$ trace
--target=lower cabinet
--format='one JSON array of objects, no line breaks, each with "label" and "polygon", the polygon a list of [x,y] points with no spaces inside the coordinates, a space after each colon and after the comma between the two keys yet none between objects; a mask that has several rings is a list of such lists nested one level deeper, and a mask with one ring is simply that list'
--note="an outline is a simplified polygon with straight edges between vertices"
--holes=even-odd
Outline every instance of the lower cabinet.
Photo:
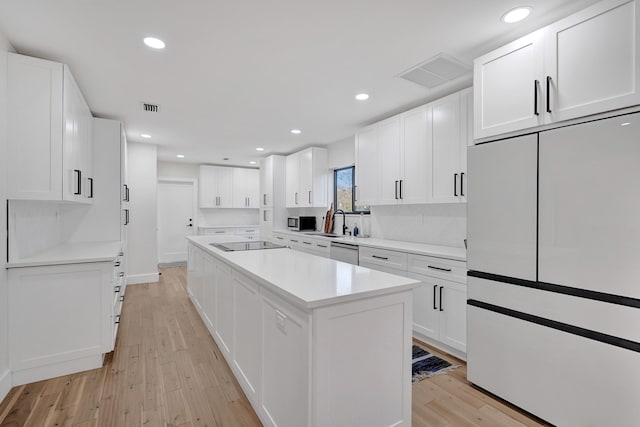
[{"label": "lower cabinet", "polygon": [[[204,286],[202,303],[194,301],[199,292],[188,293],[202,318],[209,327],[214,339],[259,418],[265,426],[291,427],[337,425],[397,426],[411,424],[411,388],[410,380],[411,342],[411,291],[304,310],[296,306],[255,279],[248,276],[190,242],[189,247],[188,281]],[[208,307],[214,307],[215,312],[207,313]],[[193,289],[194,283],[187,283],[188,289]],[[357,395],[357,405],[350,399]],[[380,346],[381,342],[394,344]],[[212,297],[214,304],[206,301]],[[362,354],[369,355],[363,361]]]},{"label": "lower cabinet", "polygon": [[105,262],[14,268],[8,269],[9,344],[9,360],[14,386],[81,371],[102,367],[103,354],[112,350],[121,306],[119,285],[114,286],[114,261]]}]

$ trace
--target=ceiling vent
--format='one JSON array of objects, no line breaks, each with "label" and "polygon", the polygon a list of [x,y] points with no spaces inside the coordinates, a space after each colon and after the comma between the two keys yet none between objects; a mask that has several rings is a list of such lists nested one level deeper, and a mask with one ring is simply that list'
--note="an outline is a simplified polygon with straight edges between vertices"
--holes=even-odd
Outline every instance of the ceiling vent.
[{"label": "ceiling vent", "polygon": [[421,63],[398,75],[399,77],[430,89],[464,76],[471,73],[472,68],[460,61],[446,54],[441,53]]},{"label": "ceiling vent", "polygon": [[159,105],[155,104],[147,103],[142,103],[143,109],[143,111],[148,112],[158,113],[159,111]]}]

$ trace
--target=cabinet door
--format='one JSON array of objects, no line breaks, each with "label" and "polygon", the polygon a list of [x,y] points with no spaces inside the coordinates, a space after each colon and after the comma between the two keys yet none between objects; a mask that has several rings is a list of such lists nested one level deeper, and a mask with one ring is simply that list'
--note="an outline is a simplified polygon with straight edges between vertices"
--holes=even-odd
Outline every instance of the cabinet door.
[{"label": "cabinet door", "polygon": [[252,401],[256,401],[256,395],[260,392],[261,356],[262,321],[261,310],[261,302],[258,285],[244,276],[237,274],[234,270],[233,275],[234,282],[233,286],[234,294],[234,354],[233,361],[251,391],[244,390],[254,396],[249,396]]},{"label": "cabinet door", "polygon": [[541,98],[542,92],[544,44],[543,40],[544,30],[539,30],[476,59],[474,63],[474,135],[477,139],[536,126],[543,123],[543,103]]},{"label": "cabinet door", "polygon": [[217,197],[217,181],[216,183],[217,175],[216,168],[211,166],[200,166],[199,181],[199,208],[212,208],[216,207]]},{"label": "cabinet door", "polygon": [[440,331],[439,320],[440,317],[437,304],[438,298],[438,286],[434,278],[426,276],[408,273],[409,277],[423,282],[413,290],[413,330],[427,337],[438,340]]},{"label": "cabinet door", "polygon": [[217,182],[218,194],[219,200],[218,207],[223,208],[229,208],[233,207],[233,168],[224,167],[217,168]]},{"label": "cabinet door", "polygon": [[468,147],[469,188],[467,214],[468,258],[467,265],[468,269],[536,281],[537,188],[537,150],[538,134],[534,134]]},{"label": "cabinet door", "polygon": [[203,276],[201,277],[202,287],[202,309],[203,319],[210,332],[213,332],[215,327],[216,299],[215,261],[211,256],[204,254],[202,258],[203,268]]},{"label": "cabinet door", "polygon": [[64,118],[63,155],[62,159],[63,167],[63,200],[82,202],[87,202],[88,188],[87,174],[89,129],[87,121],[90,114],[80,91],[67,66],[64,66]]},{"label": "cabinet door", "polygon": [[273,157],[270,156],[260,162],[260,174],[259,178],[260,182],[260,202],[259,200],[260,207],[264,207],[266,208],[273,207],[273,190],[274,162]]},{"label": "cabinet door", "polygon": [[230,268],[221,264],[216,264],[216,318],[215,322],[217,342],[220,344],[220,349],[227,354],[226,358],[233,353],[233,329],[234,315],[233,311],[234,307],[233,298],[234,298],[233,283]]},{"label": "cabinet door", "polygon": [[640,37],[639,33],[640,13],[636,2],[627,0],[603,1],[550,26],[546,29],[545,71],[549,79],[550,113],[546,113],[546,122],[554,122],[639,104],[640,100]]},{"label": "cabinet door", "polygon": [[248,169],[240,168],[232,168],[233,196],[233,200],[232,204],[233,208],[247,208],[247,201],[248,187],[247,189],[248,174],[247,173]]},{"label": "cabinet door", "polygon": [[378,205],[384,205],[396,204],[399,202],[400,160],[400,122],[399,117],[394,117],[378,124],[378,152],[379,162],[378,185]]},{"label": "cabinet door", "polygon": [[356,164],[355,169],[356,199],[359,205],[376,205],[378,202],[378,152],[378,146],[377,125],[372,125],[358,132],[355,137]]},{"label": "cabinet door", "polygon": [[11,159],[6,166],[8,199],[47,200],[62,200],[62,168],[63,114],[63,65],[59,63],[8,53],[7,80],[7,158]]},{"label": "cabinet door", "polygon": [[429,104],[430,124],[428,139],[430,170],[428,181],[430,203],[459,203],[461,192],[460,185],[461,179],[460,161],[461,131],[461,112],[460,106],[461,98],[459,92]]},{"label": "cabinet door", "polygon": [[260,183],[259,170],[255,169],[247,169],[246,172],[247,206],[249,208],[255,209],[259,208],[262,201],[260,197]]},{"label": "cabinet door", "polygon": [[308,207],[312,206],[313,176],[314,171],[313,164],[313,148],[304,150],[298,154],[298,195],[297,206],[302,207]]},{"label": "cabinet door", "polygon": [[439,340],[445,344],[466,353],[466,312],[467,298],[466,285],[439,279],[436,281],[438,286],[438,299],[437,304],[440,315],[439,328]]},{"label": "cabinet door", "polygon": [[399,194],[403,203],[414,204],[427,203],[427,189],[428,173],[430,169],[429,162],[427,140],[427,132],[428,114],[427,107],[423,106],[401,115],[400,119],[402,135],[402,151],[401,168],[403,172],[399,186]]},{"label": "cabinet door", "polygon": [[468,177],[467,164],[467,151],[469,147],[474,145],[473,134],[473,88],[469,88],[460,92],[461,98],[460,106],[461,116],[461,122],[460,131],[461,135],[460,142],[460,149],[459,156],[460,164],[459,168],[461,174],[460,179],[460,201],[466,203]]},{"label": "cabinet door", "polygon": [[298,207],[298,178],[299,171],[298,153],[294,153],[286,157],[286,207],[291,208]]}]

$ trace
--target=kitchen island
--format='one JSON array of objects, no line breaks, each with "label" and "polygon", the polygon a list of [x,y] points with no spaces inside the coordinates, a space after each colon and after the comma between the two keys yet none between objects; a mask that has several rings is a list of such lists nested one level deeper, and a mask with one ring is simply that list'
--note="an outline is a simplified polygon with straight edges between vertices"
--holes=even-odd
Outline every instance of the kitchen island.
[{"label": "kitchen island", "polygon": [[411,425],[411,384],[412,290],[418,281],[295,251],[287,248],[226,252],[209,244],[244,240],[235,236],[189,236],[188,265],[188,294],[263,424],[269,426],[372,426]]}]

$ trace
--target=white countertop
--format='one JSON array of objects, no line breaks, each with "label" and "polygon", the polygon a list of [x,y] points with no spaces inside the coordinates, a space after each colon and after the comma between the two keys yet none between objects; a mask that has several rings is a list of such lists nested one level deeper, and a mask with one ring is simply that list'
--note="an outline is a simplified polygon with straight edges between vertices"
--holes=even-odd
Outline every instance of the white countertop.
[{"label": "white countertop", "polygon": [[331,241],[352,243],[361,246],[393,250],[410,253],[462,261],[466,262],[466,250],[462,248],[401,241],[373,238],[365,238],[348,236],[342,237],[326,237],[313,234],[308,236],[302,232],[297,232],[286,230],[274,230],[274,232],[303,237],[317,238],[324,239]]},{"label": "white countertop", "polygon": [[121,241],[103,241],[101,242],[93,242],[69,243],[55,247],[40,253],[34,256],[10,262],[5,265],[8,268],[68,264],[96,262],[113,261],[121,250]]},{"label": "white countertop", "polygon": [[235,236],[189,236],[187,239],[217,258],[227,262],[242,272],[252,277],[275,292],[304,309],[308,309],[412,289],[419,281],[300,252],[286,248],[229,252],[224,252],[209,245],[209,243],[221,243],[244,240]]},{"label": "white countertop", "polygon": [[198,225],[198,228],[204,228],[202,229],[213,228],[250,228],[254,227],[256,228],[260,226],[258,225],[254,225],[248,224],[250,225]]}]

